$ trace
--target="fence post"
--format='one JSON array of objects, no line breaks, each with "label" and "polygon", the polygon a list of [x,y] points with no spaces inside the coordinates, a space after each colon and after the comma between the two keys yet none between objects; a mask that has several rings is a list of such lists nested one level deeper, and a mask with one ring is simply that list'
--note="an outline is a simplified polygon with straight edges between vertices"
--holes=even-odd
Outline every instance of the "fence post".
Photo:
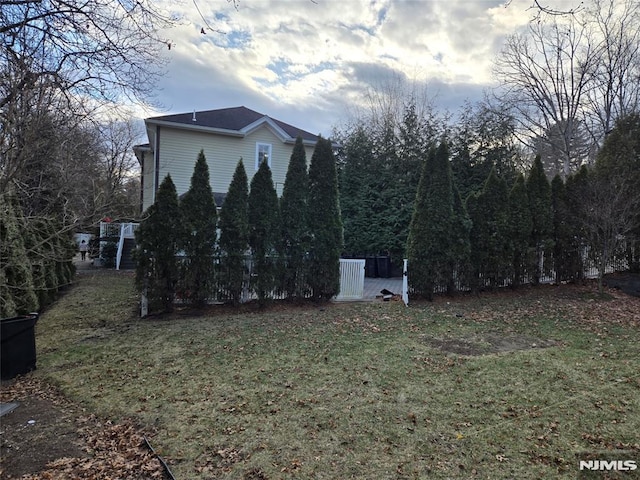
[{"label": "fence post", "polygon": [[143,318],[147,316],[148,314],[148,298],[147,294],[148,288],[148,281],[146,277],[145,278],[144,283],[141,295],[141,302],[140,317]]},{"label": "fence post", "polygon": [[403,259],[403,271],[402,294],[402,299],[406,306],[410,305],[409,304],[408,287],[408,259]]}]

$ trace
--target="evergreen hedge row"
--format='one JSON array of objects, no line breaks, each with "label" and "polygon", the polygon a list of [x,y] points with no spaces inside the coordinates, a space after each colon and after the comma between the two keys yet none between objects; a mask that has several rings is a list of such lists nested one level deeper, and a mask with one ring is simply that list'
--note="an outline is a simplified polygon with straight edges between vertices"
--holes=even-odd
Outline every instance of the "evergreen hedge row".
[{"label": "evergreen hedge row", "polygon": [[39,311],[54,301],[60,288],[71,284],[75,271],[72,260],[76,250],[70,229],[64,227],[55,212],[49,212],[45,215],[25,215],[23,206],[17,196],[10,191],[0,192],[0,318],[17,316]]},{"label": "evergreen hedge row", "polygon": [[[523,283],[538,284],[543,278],[561,282],[583,280],[586,269],[593,265],[601,282],[605,267],[634,268],[638,263],[640,248],[640,195],[628,185],[638,185],[627,181],[621,183],[619,188],[629,188],[625,195],[602,196],[613,184],[598,171],[605,168],[602,159],[608,159],[606,147],[592,171],[584,167],[564,181],[558,176],[550,183],[544,173],[540,157],[536,157],[526,176],[519,175],[511,187],[492,169],[481,190],[471,193],[462,206],[451,176],[446,142],[442,141],[437,148],[431,148],[424,163],[411,224],[407,249],[410,291],[416,296],[431,299],[436,292],[489,289],[506,286],[516,287]],[[593,195],[601,198],[609,217],[620,215],[619,221],[605,222],[598,216],[598,204],[592,200]],[[626,205],[607,205],[619,198],[638,207],[634,210]],[[635,169],[625,169],[626,175],[635,175]]]},{"label": "evergreen hedge row", "polygon": [[[149,311],[172,311],[175,301],[201,306],[212,301],[225,301],[235,305],[253,295],[261,305],[273,298],[297,299],[311,297],[319,301],[328,300],[339,292],[339,259],[342,248],[342,227],[338,197],[338,181],[332,142],[322,138],[317,142],[308,173],[303,142],[298,137],[291,157],[282,199],[278,199],[268,164],[263,162],[253,177],[249,188],[242,158],[238,164],[217,222],[215,201],[209,183],[209,174],[204,152],[200,152],[188,192],[179,200],[173,182],[168,174],[159,187],[155,203],[148,209],[136,233],[136,285],[147,298]],[[216,228],[221,232],[218,242]]]}]

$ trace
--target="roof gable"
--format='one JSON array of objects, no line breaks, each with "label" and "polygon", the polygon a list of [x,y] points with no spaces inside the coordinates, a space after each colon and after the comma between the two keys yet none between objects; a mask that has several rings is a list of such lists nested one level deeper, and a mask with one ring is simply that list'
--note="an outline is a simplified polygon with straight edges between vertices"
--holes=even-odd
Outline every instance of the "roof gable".
[{"label": "roof gable", "polygon": [[316,143],[319,137],[304,130],[242,106],[230,108],[169,115],[148,118],[146,123],[161,124],[171,124],[183,128],[191,128],[201,130],[212,130],[218,133],[232,135],[243,136],[266,124],[284,141],[292,141],[299,135],[307,143]]}]

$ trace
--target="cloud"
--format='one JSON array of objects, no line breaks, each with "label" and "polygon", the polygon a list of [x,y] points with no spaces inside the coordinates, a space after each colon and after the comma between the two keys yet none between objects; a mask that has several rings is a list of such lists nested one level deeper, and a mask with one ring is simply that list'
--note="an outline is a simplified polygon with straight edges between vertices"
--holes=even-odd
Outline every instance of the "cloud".
[{"label": "cloud", "polygon": [[344,2],[323,0],[242,0],[237,10],[229,2],[197,2],[205,21],[189,2],[170,7],[183,15],[185,22],[167,34],[176,46],[167,52],[171,62],[167,76],[161,80],[159,99],[172,112],[242,105],[269,114],[307,130],[328,134],[351,104],[361,103],[368,89],[379,87],[391,78],[428,86],[429,90],[437,93],[436,101],[442,108],[455,109],[466,99],[481,99],[483,89],[491,83],[491,62],[507,35],[527,24],[531,17],[530,0],[513,0],[507,7],[502,0],[426,0],[412,1],[390,0],[351,0]]}]

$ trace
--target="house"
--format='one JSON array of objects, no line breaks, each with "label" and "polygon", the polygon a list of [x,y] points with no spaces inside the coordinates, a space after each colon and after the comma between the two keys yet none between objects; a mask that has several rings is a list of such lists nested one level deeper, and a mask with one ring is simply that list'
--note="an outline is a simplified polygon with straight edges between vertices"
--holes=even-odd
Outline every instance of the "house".
[{"label": "house", "polygon": [[149,144],[136,146],[134,150],[141,166],[142,209],[145,210],[154,203],[157,190],[163,179],[170,174],[180,196],[188,190],[198,154],[203,149],[208,164],[211,185],[219,207],[224,199],[239,159],[242,158],[249,180],[253,177],[261,161],[268,161],[277,193],[281,195],[286,174],[296,137],[301,135],[306,151],[307,161],[309,162],[318,137],[308,132],[248,108],[237,107],[153,117],[145,120]]}]

